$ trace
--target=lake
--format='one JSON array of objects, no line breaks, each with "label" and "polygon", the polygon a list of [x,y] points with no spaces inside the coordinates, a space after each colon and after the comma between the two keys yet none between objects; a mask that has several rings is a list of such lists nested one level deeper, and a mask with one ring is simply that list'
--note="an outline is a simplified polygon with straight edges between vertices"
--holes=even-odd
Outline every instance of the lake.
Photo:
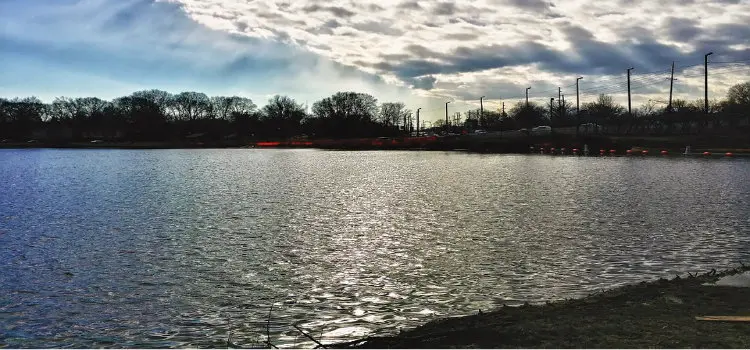
[{"label": "lake", "polygon": [[0,153],[0,347],[26,348],[167,347],[226,347],[227,339],[242,347],[263,346],[268,331],[276,346],[310,346],[292,325],[296,324],[324,342],[356,339],[368,334],[390,334],[441,317],[464,315],[501,306],[578,297],[627,283],[739,266],[740,261],[750,262],[750,161],[746,159],[704,159],[673,156],[579,158],[536,155],[478,155],[455,152],[381,151],[364,152],[242,149],[200,150],[5,150]]}]

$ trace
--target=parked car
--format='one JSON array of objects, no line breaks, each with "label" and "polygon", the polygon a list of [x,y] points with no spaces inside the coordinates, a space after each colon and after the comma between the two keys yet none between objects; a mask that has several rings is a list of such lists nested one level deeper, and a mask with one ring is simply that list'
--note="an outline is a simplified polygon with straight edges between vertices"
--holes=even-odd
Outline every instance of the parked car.
[{"label": "parked car", "polygon": [[534,135],[544,135],[551,134],[552,130],[553,129],[549,126],[538,126],[533,128],[532,127],[531,133]]}]

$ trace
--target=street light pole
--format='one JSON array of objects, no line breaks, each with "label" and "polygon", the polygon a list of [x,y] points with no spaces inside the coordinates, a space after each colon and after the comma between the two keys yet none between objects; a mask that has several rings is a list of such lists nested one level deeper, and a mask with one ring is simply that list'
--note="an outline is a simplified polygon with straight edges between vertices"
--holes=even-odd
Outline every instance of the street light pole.
[{"label": "street light pole", "polygon": [[416,112],[416,136],[419,137],[420,129],[420,112],[421,108],[418,108]]},{"label": "street light pole", "polygon": [[448,104],[451,102],[449,101],[445,103],[445,113],[446,123],[446,127],[448,126],[450,122],[449,123],[448,110]]},{"label": "street light pole", "polygon": [[576,80],[576,136],[580,135],[579,134],[580,120],[580,114],[579,93],[579,81],[584,78],[579,76]]},{"label": "street light pole", "polygon": [[553,103],[555,99],[556,98],[550,98],[550,123],[552,119],[554,106]]},{"label": "street light pole", "polygon": [[670,84],[669,99],[668,108],[668,112],[671,113],[672,111],[672,100],[673,92],[674,72],[674,67],[675,63],[673,60],[671,68]]},{"label": "street light pole", "polygon": [[579,97],[579,81],[584,78],[582,77],[578,77],[576,80],[576,112],[577,114],[580,112]]},{"label": "street light pole", "polygon": [[708,56],[713,54],[713,52],[708,52],[704,57],[705,79],[704,90],[705,88],[705,96],[704,101],[705,113],[708,114],[709,112],[708,91]]},{"label": "street light pole", "polygon": [[630,71],[634,69],[633,67],[627,69],[627,79],[628,99],[628,112],[630,116],[632,116],[631,101],[631,90],[630,85],[631,87],[630,80]]},{"label": "street light pole", "polygon": [[528,99],[529,99],[528,95],[529,91],[531,88],[532,87],[527,87],[526,90],[526,107],[528,107],[529,103]]},{"label": "street light pole", "polygon": [[480,115],[479,119],[480,121],[483,120],[483,98],[485,98],[485,96],[481,96],[480,99]]}]

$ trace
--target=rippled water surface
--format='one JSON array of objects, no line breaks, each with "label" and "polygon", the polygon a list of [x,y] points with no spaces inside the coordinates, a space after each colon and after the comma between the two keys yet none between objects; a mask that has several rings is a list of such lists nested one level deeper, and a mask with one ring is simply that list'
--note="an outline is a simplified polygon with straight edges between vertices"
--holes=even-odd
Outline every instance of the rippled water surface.
[{"label": "rippled water surface", "polygon": [[750,256],[750,161],[741,159],[627,158],[576,158],[424,152],[354,152],[238,149],[229,150],[0,150],[0,347],[225,347],[227,338],[244,347],[263,345],[270,310],[271,343],[281,346],[305,345],[302,336],[289,325],[298,324],[325,342],[393,332],[440,317],[473,313],[500,305],[575,297],[621,284],[717,268],[733,267]]}]

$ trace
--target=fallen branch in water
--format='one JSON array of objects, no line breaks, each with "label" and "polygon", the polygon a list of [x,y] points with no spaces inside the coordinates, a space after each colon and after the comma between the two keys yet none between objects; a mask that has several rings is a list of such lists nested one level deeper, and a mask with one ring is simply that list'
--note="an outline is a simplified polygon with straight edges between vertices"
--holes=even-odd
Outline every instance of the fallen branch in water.
[{"label": "fallen branch in water", "polygon": [[293,325],[294,328],[296,329],[303,335],[309,339],[314,342],[319,346],[315,348],[321,347],[319,348],[326,348],[326,346],[321,343],[313,337],[305,332],[299,327],[297,325]]},{"label": "fallen branch in water", "polygon": [[267,337],[267,339],[265,343],[272,348],[277,349],[279,348],[270,342],[270,327],[271,315],[273,307],[273,303],[271,303],[271,305],[269,309],[269,312],[266,325]]}]

